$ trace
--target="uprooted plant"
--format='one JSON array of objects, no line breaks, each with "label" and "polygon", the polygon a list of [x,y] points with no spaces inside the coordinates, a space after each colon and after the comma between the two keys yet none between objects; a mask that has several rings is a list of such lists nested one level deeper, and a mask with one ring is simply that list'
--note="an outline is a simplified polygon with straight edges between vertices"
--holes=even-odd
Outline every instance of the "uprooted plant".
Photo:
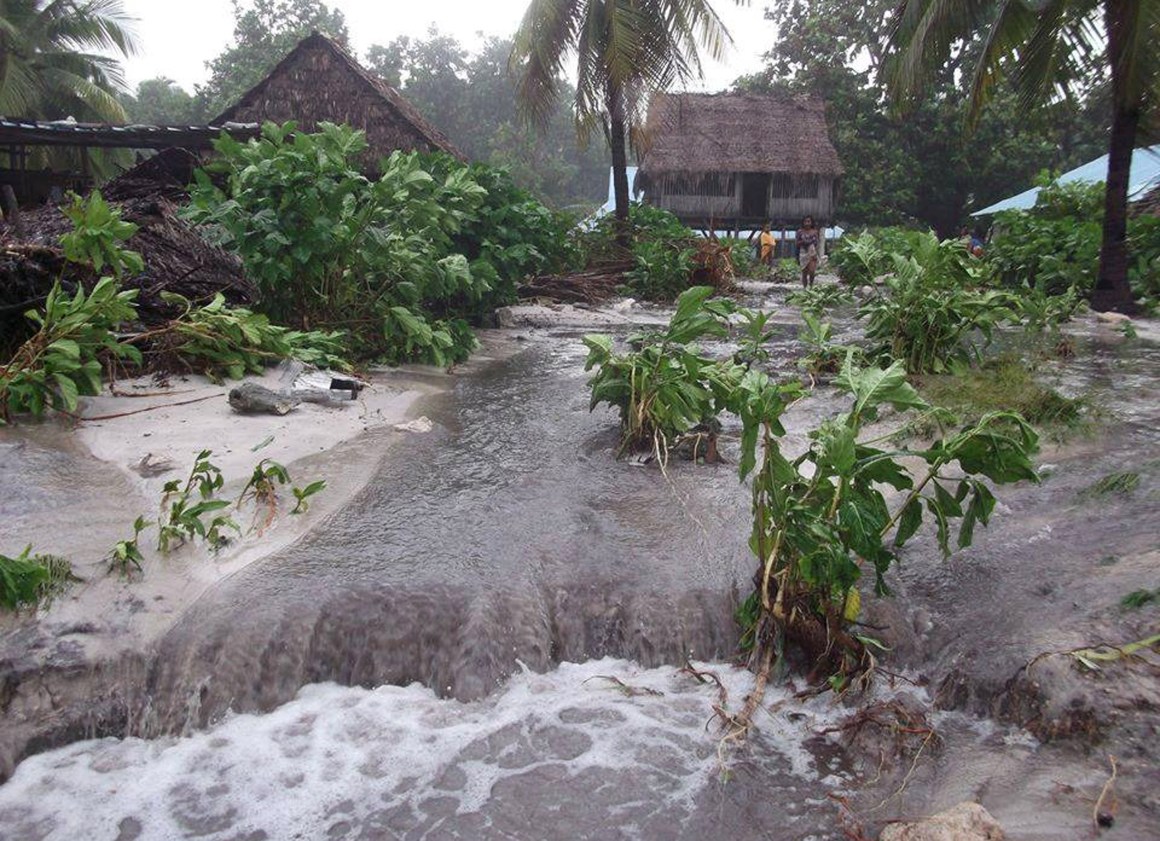
[{"label": "uprooted plant", "polygon": [[241,379],[248,373],[261,374],[268,365],[290,357],[320,367],[346,371],[350,367],[344,356],[345,334],[341,332],[299,331],[272,324],[266,316],[242,307],[229,306],[219,292],[207,305],[194,307],[188,299],[172,293],[161,293],[166,302],[184,308],[180,315],[162,326],[131,337],[131,341],[148,343],[150,355],[171,356],[176,362],[168,367],[183,366],[192,371],[203,373],[213,380]]},{"label": "uprooted plant", "polygon": [[227,543],[226,530],[240,531],[238,525],[226,515],[216,513],[231,506],[230,500],[213,498],[224,482],[221,470],[210,461],[212,450],[201,450],[184,485],[178,479],[164,484],[159,522],[158,551],[167,553],[176,540],[179,545],[200,536],[215,550]]},{"label": "uprooted plant", "polygon": [[290,476],[286,468],[278,462],[267,458],[260,461],[256,464],[247,483],[239,496],[237,503],[239,509],[246,501],[253,501],[258,510],[255,515],[255,523],[260,513],[265,512],[264,520],[257,528],[259,534],[272,523],[277,513],[278,496],[277,491],[279,487],[290,483]]},{"label": "uprooted plant", "polygon": [[[950,553],[952,521],[959,521],[957,546],[970,546],[977,524],[987,525],[996,501],[985,479],[997,484],[1039,480],[1030,460],[1038,441],[1035,433],[1017,413],[996,412],[922,450],[885,451],[859,439],[864,427],[875,420],[882,406],[928,411],[932,409],[908,383],[901,362],[886,368],[860,368],[847,361],[834,384],[853,399],[851,409],[813,429],[809,449],[791,462],[780,450],[781,416],[798,389],[773,383],[764,373],[748,372],[737,389],[732,403],[743,422],[741,478],[752,476],[753,526],[750,545],[758,560],[754,589],[738,613],[759,679],[741,726],[746,726],[775,663],[783,663],[796,649],[814,678],[827,678],[836,690],[874,666],[868,639],[852,629],[862,607],[857,585],[865,571],[873,574],[878,595],[888,593],[884,576],[901,548],[921,527],[925,512],[937,525],[937,542],[945,556]],[[922,471],[913,478],[902,462],[906,458],[921,460]],[[892,508],[883,488],[892,488],[903,496]]]},{"label": "uprooted plant", "polygon": [[[710,287],[693,287],[680,295],[674,315],[666,329],[634,335],[628,340],[634,349],[624,354],[614,354],[612,338],[605,335],[586,335],[583,340],[589,351],[584,370],[599,369],[590,381],[592,409],[604,402],[620,410],[622,433],[618,456],[630,450],[651,451],[664,464],[670,451],[687,436],[699,425],[710,426],[725,406],[745,367],[730,360],[716,360],[701,354],[693,343],[707,337],[722,338],[728,335],[728,318],[737,308],[728,300],[708,300],[715,290]],[[758,336],[762,335],[763,324],[756,327]],[[712,431],[706,444],[712,447]]]}]

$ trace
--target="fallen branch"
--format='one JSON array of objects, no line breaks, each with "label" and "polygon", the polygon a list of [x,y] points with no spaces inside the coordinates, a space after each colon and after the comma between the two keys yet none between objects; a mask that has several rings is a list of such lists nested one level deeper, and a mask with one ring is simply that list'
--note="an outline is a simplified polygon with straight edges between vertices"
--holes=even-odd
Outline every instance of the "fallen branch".
[{"label": "fallen branch", "polygon": [[141,409],[105,415],[91,416],[84,416],[79,414],[63,411],[62,413],[78,421],[84,422],[89,421],[98,421],[115,419],[168,408],[183,406],[220,398],[222,394],[215,394],[189,400],[157,405]]}]

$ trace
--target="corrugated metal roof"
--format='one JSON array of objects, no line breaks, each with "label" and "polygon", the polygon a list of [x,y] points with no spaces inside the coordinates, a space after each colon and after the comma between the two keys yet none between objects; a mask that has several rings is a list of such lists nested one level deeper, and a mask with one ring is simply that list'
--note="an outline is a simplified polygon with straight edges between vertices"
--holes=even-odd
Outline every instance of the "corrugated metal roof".
[{"label": "corrugated metal roof", "polygon": [[[1140,198],[1152,188],[1160,184],[1160,145],[1135,150],[1132,158],[1129,188],[1129,200]],[[1062,175],[1055,182],[1063,184],[1077,182],[1098,183],[1106,180],[1108,168],[1108,155],[1104,155]],[[990,215],[1006,210],[1027,210],[1035,205],[1040,189],[1035,187],[989,206],[972,214],[978,216]]]},{"label": "corrugated metal roof", "polygon": [[80,123],[73,120],[42,121],[0,117],[0,145],[27,145],[72,146],[115,148],[164,148],[178,146],[197,148],[209,148],[213,140],[225,132],[240,138],[257,137],[260,133],[260,126],[255,123],[225,123],[221,125],[123,125]]}]

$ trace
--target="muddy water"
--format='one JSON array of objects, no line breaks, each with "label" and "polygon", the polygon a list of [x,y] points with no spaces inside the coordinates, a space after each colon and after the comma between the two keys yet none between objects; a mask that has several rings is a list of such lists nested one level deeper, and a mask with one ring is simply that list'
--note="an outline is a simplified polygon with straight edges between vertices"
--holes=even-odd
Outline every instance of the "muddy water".
[{"label": "muddy water", "polygon": [[[87,742],[27,760],[0,792],[0,824],[12,838],[608,838],[843,838],[838,802],[847,797],[871,832],[888,817],[921,815],[964,799],[982,799],[1019,839],[1088,838],[1090,802],[1106,778],[1106,762],[973,717],[1001,707],[1003,685],[1020,665],[1043,651],[1080,645],[1100,622],[1110,628],[1127,576],[1101,578],[1100,571],[1136,564],[1141,581],[1151,576],[1146,557],[1160,528],[1155,500],[1160,360],[1153,345],[1126,346],[1097,332],[1083,338],[1079,361],[1053,373],[1071,391],[1096,394],[1109,413],[1099,435],[1052,451],[1044,487],[1005,490],[995,524],[972,549],[945,565],[922,541],[909,551],[898,580],[897,635],[895,659],[917,680],[926,672],[946,711],[934,716],[942,741],[893,760],[889,744],[844,753],[841,732],[824,733],[850,712],[823,700],[789,703],[759,717],[760,732],[721,775],[718,732],[707,726],[718,691],[675,671],[685,657],[713,660],[736,710],[749,680],[723,663],[737,644],[730,613],[752,567],[745,544],[747,496],[730,467],[675,466],[664,479],[655,469],[611,461],[616,419],[603,409],[589,415],[578,335],[560,330],[533,338],[525,352],[464,379],[455,392],[424,407],[439,429],[392,458],[356,502],[295,547],[231,579],[195,607],[163,643],[143,691],[133,733],[163,739]],[[1153,754],[1141,747],[1122,760],[1128,787],[1115,838],[1136,839],[1160,835]],[[1143,474],[1139,497],[1092,500],[1083,490],[1125,458]],[[800,431],[841,405],[824,392],[797,408],[791,426]],[[782,368],[797,352],[789,325],[773,346]],[[908,688],[912,702],[927,704],[926,690]],[[1082,605],[1073,598],[1078,581],[1089,591]]]}]

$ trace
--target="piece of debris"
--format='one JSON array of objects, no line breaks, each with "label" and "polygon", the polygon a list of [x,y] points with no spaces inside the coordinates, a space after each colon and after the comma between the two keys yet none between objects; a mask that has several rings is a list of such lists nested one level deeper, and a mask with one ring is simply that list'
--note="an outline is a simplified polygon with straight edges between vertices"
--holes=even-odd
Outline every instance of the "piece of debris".
[{"label": "piece of debris", "polygon": [[238,412],[248,414],[264,414],[287,415],[300,401],[295,395],[285,392],[277,392],[255,383],[244,383],[229,391],[229,404]]},{"label": "piece of debris", "polygon": [[393,427],[395,431],[423,434],[428,433],[434,428],[433,422],[425,416],[423,416],[408,422],[397,424]]},{"label": "piece of debris", "polygon": [[153,461],[153,453],[148,453],[136,464],[130,468],[143,478],[154,478],[177,469],[173,462],[167,459],[163,459],[158,461]]},{"label": "piece of debris", "polygon": [[1005,841],[1006,835],[997,820],[979,804],[971,802],[963,802],[941,813],[921,821],[891,824],[882,831],[879,841]]}]

